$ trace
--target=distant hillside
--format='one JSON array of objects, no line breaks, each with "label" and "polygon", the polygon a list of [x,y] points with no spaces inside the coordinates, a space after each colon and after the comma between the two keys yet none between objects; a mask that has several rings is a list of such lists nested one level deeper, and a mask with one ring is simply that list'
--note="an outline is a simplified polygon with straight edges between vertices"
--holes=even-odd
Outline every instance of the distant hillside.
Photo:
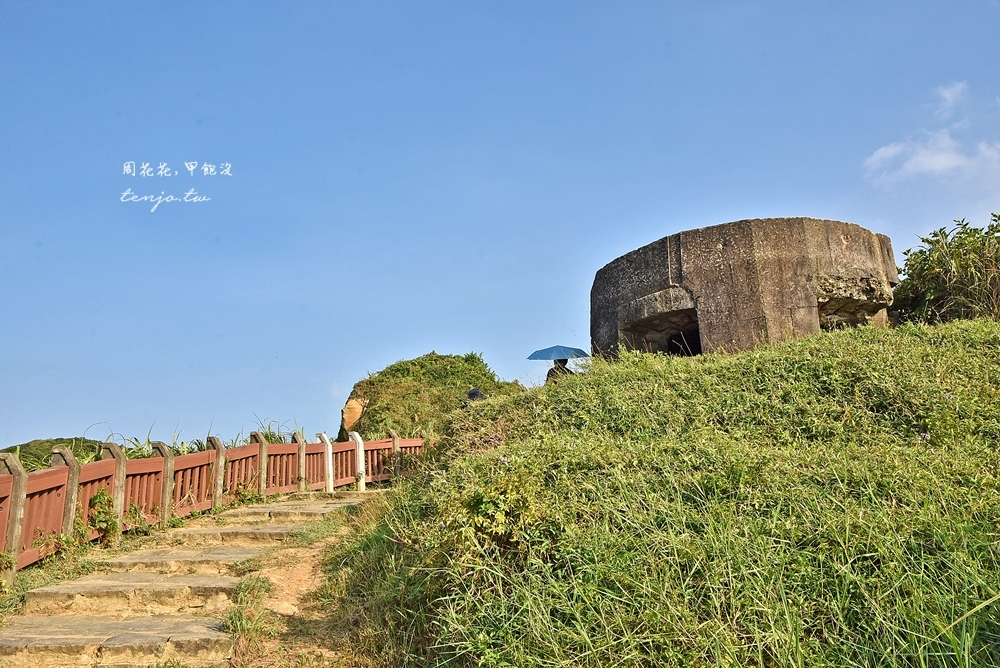
[{"label": "distant hillside", "polygon": [[31,471],[47,468],[49,464],[49,458],[53,447],[69,447],[81,463],[92,461],[99,456],[101,441],[79,437],[69,437],[67,438],[37,439],[23,444],[8,447],[0,450],[0,452],[19,452],[20,459],[25,469]]},{"label": "distant hillside", "polygon": [[840,331],[733,355],[714,354],[685,358],[626,352],[617,362],[594,360],[588,370],[550,385],[492,398],[450,414],[436,458],[368,508],[354,537],[328,555],[328,583],[319,596],[349,635],[341,649],[366,665],[391,666],[882,666],[999,666],[1000,653],[1000,322],[962,321],[945,325]]}]

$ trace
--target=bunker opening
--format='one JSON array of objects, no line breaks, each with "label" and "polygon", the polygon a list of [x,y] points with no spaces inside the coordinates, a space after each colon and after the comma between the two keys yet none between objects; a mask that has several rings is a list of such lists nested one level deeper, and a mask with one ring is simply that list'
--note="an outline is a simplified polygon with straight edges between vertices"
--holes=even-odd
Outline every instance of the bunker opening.
[{"label": "bunker opening", "polygon": [[699,327],[696,308],[656,314],[631,323],[620,330],[620,339],[627,349],[681,356],[694,356],[702,353]]}]

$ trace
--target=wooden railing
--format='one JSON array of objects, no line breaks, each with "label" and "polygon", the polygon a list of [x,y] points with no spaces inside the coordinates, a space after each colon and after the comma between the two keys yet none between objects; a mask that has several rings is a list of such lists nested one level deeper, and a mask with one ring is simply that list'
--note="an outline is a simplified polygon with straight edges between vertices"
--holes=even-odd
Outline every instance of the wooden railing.
[{"label": "wooden railing", "polygon": [[[297,434],[292,443],[268,444],[262,435],[253,431],[249,445],[226,449],[218,438],[210,437],[208,450],[177,456],[165,443],[152,443],[154,457],[129,460],[117,443],[103,443],[101,459],[80,466],[69,448],[54,448],[49,468],[27,474],[14,454],[0,452],[0,547],[8,556],[1,575],[11,584],[15,570],[41,560],[57,543],[53,538],[73,532],[76,520],[90,518],[94,512],[94,499],[103,489],[123,530],[144,522],[166,526],[171,518],[228,504],[243,494],[247,497],[297,491],[322,490],[330,492],[351,484],[363,491],[367,483],[383,482],[402,474],[406,457],[418,455],[423,451],[423,439],[399,439],[393,432],[390,438],[366,443],[353,431],[349,442],[331,443],[324,433],[317,434],[317,443],[308,443]],[[98,530],[88,529],[91,541],[101,536]]]}]

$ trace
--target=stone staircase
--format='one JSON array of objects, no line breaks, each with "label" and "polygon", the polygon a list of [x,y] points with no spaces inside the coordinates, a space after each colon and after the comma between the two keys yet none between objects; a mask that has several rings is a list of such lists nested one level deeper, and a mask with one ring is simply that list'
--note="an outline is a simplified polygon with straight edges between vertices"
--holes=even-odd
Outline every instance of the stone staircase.
[{"label": "stone staircase", "polygon": [[305,526],[363,501],[366,493],[296,494],[278,502],[241,507],[192,521],[187,527],[166,532],[171,546],[137,551],[104,561],[99,572],[71,581],[61,582],[27,592],[23,612],[0,629],[0,668],[45,668],[59,666],[145,666],[228,667],[233,651],[233,638],[221,629],[220,618],[228,606],[239,578],[230,575],[230,565],[270,553],[303,530]]}]

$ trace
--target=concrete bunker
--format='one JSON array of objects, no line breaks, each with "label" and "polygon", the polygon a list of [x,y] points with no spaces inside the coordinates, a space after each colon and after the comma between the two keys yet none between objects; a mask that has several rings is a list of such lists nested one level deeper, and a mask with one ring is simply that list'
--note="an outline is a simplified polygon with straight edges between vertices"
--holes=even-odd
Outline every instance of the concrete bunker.
[{"label": "concrete bunker", "polygon": [[886,322],[886,308],[892,303],[892,287],[899,281],[889,238],[850,223],[804,218],[746,220],[673,234],[616,259],[597,272],[591,294],[591,334],[594,353],[614,356],[620,347],[677,355],[692,355],[715,350],[735,351],[837,328]]}]

